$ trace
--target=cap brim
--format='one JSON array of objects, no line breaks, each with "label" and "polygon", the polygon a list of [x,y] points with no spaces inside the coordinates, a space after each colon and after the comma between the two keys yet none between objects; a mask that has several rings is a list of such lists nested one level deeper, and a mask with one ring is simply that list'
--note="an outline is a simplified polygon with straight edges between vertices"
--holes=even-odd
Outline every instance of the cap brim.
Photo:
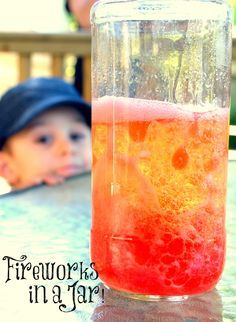
[{"label": "cap brim", "polygon": [[91,106],[80,98],[76,99],[71,99],[71,96],[61,95],[56,96],[58,97],[46,98],[48,99],[43,99],[38,103],[33,106],[26,113],[22,114],[18,121],[14,124],[14,128],[9,129],[9,133],[8,136],[12,135],[16,133],[24,128],[36,117],[42,113],[48,110],[61,106],[67,106],[74,107],[84,118],[87,125],[91,127]]}]

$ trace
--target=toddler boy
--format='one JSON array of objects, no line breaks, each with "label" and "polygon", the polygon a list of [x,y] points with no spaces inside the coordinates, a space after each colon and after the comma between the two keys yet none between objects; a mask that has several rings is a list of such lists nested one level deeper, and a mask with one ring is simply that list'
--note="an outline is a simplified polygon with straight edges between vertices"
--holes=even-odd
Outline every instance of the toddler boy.
[{"label": "toddler boy", "polygon": [[90,132],[91,120],[91,107],[80,96],[73,86],[58,78],[33,78],[12,88],[3,95],[0,101],[0,176],[4,177],[11,186],[16,189],[25,188],[42,183],[53,185],[61,182],[66,178],[80,173],[89,170],[91,166],[91,136]]}]

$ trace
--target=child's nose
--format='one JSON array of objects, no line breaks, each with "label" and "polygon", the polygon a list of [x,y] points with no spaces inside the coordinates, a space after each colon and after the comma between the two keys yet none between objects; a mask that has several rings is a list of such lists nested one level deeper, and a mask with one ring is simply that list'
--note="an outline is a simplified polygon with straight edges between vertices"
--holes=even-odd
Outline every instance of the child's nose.
[{"label": "child's nose", "polygon": [[59,142],[58,147],[59,154],[64,155],[68,155],[77,153],[76,152],[76,148],[74,143],[70,139],[64,138]]}]

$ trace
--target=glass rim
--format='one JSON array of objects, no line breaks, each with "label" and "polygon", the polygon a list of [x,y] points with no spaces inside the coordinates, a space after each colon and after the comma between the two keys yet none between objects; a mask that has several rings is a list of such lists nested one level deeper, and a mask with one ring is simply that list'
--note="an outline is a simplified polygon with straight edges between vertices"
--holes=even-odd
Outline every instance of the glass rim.
[{"label": "glass rim", "polygon": [[[127,20],[127,21],[134,20],[138,21],[147,20],[191,20],[195,19],[200,20],[232,20],[231,5],[225,0],[99,0],[91,7],[90,16],[91,25],[117,21],[117,22]],[[184,10],[182,4],[184,4]]]}]

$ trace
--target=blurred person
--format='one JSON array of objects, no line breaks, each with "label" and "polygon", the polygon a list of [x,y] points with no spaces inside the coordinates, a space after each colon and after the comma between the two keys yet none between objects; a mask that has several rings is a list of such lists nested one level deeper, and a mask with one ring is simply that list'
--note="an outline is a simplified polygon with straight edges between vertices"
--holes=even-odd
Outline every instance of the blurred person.
[{"label": "blurred person", "polygon": [[91,169],[91,135],[90,131],[91,121],[91,107],[80,96],[73,86],[58,78],[33,78],[20,84],[7,91],[2,97],[0,101],[0,174],[10,185],[14,189],[26,188],[43,183],[50,185],[54,185],[62,182],[67,178]]},{"label": "blurred person", "polygon": [[[93,4],[99,0],[66,0],[65,4],[67,12],[74,18],[78,25],[78,29],[90,30],[90,10]],[[83,93],[83,61],[82,57],[78,57],[75,65],[74,84],[77,90],[81,93]]]},{"label": "blurred person", "polygon": [[93,4],[99,0],[67,0],[66,2],[67,8],[73,15],[76,20],[81,28],[88,29],[90,29],[90,10]]}]

